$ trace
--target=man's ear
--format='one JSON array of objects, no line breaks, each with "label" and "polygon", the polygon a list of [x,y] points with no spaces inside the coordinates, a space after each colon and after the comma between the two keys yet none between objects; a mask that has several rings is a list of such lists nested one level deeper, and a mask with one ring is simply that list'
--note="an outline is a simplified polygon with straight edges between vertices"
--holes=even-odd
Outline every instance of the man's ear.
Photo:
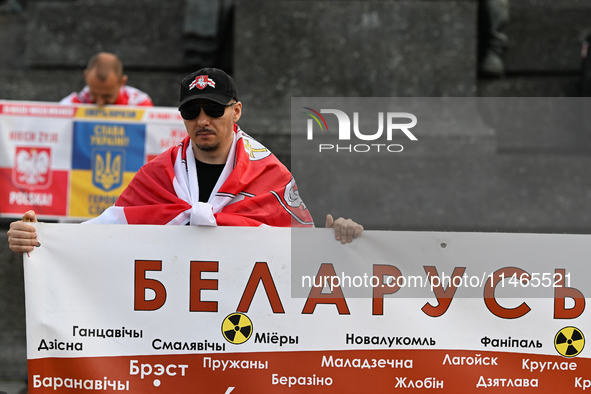
[{"label": "man's ear", "polygon": [[233,105],[233,122],[235,123],[240,119],[242,111],[242,104],[239,100],[237,103]]},{"label": "man's ear", "polygon": [[120,80],[120,87],[126,85],[128,78],[128,76],[127,75],[123,75]]}]

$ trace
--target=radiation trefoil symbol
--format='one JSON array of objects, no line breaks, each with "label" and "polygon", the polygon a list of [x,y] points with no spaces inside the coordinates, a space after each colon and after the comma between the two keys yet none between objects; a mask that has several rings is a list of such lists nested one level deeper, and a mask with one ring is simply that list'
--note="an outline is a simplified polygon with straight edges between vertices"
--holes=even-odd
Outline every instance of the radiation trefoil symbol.
[{"label": "radiation trefoil symbol", "polygon": [[229,315],[225,318],[222,324],[222,334],[227,341],[233,344],[241,344],[247,341],[250,337],[252,335],[253,329],[252,321],[244,314],[236,312]]},{"label": "radiation trefoil symbol", "polygon": [[556,349],[558,353],[565,357],[574,357],[578,355],[583,350],[585,343],[585,339],[581,331],[575,327],[569,326],[561,329],[556,335],[554,340],[554,344]]}]

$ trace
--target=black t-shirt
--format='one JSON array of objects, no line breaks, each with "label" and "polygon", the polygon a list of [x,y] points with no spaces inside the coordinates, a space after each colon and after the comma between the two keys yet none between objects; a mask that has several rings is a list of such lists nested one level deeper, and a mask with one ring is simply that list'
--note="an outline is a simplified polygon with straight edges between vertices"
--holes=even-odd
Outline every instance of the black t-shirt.
[{"label": "black t-shirt", "polygon": [[223,170],[225,164],[207,164],[195,159],[198,177],[199,195],[199,202],[207,202],[213,189]]}]

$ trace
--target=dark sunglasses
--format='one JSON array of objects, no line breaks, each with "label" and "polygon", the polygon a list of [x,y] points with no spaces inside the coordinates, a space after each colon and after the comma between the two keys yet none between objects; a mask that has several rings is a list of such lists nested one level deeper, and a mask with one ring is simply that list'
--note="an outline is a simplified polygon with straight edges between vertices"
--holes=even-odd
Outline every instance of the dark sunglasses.
[{"label": "dark sunglasses", "polygon": [[187,107],[180,109],[180,113],[182,118],[186,120],[192,120],[198,117],[202,107],[208,117],[217,118],[223,116],[225,112],[225,108],[233,105],[238,102],[234,102],[226,105],[215,103],[193,104]]}]

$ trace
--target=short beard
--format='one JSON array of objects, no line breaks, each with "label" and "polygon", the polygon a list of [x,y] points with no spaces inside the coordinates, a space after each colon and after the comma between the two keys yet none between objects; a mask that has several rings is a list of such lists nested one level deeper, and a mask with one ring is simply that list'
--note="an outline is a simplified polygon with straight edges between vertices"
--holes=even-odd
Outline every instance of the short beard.
[{"label": "short beard", "polygon": [[195,144],[198,149],[205,152],[209,152],[214,151],[218,149],[220,145],[220,143],[218,140],[217,143],[211,144]]},{"label": "short beard", "polygon": [[[218,149],[220,145],[220,141],[218,140],[217,142],[209,144],[201,144],[195,143],[196,147],[200,150],[206,152],[210,152],[214,151]],[[196,134],[198,134],[201,132],[210,132],[215,133],[214,131],[206,128],[202,129],[197,130]]]}]

